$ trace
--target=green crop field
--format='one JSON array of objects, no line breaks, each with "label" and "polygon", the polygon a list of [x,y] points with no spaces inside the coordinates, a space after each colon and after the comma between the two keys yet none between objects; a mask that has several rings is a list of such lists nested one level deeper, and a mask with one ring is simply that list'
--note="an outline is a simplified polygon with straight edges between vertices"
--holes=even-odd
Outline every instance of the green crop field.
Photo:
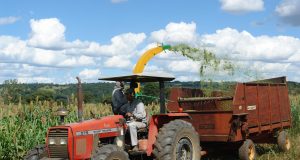
[{"label": "green crop field", "polygon": [[[21,159],[26,153],[30,149],[36,145],[44,143],[48,127],[58,125],[59,121],[55,111],[61,106],[55,103],[50,103],[46,101],[44,102],[38,102],[25,105],[20,104],[18,105],[8,105],[0,104],[0,159]],[[300,140],[299,136],[300,130],[300,96],[290,96],[292,110],[293,126],[289,131],[292,140],[293,148],[287,153],[280,153],[276,145],[257,145],[257,150],[259,154],[258,159],[261,160],[276,160],[289,159],[291,160],[300,158]],[[111,110],[109,105],[99,104],[84,104],[84,119],[97,118],[111,114]],[[77,119],[76,105],[74,104],[65,107],[69,110],[69,114],[66,118],[66,122],[75,122]],[[148,105],[146,109],[153,113],[157,113],[159,109],[157,105]]]}]

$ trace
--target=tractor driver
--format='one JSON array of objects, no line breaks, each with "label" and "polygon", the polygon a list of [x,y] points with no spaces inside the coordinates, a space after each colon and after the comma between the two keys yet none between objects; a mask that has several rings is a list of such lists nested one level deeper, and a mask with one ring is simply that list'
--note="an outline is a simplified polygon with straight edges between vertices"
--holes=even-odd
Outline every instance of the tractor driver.
[{"label": "tractor driver", "polygon": [[127,124],[129,129],[131,141],[131,145],[133,146],[133,151],[138,151],[138,147],[137,146],[138,142],[137,135],[137,129],[144,128],[146,127],[146,113],[145,108],[143,103],[137,99],[135,97],[134,93],[135,93],[133,88],[128,88],[125,92],[128,102],[129,105],[127,110],[126,117],[130,119],[129,123],[128,121]]},{"label": "tractor driver", "polygon": [[117,82],[116,83],[114,89],[112,93],[112,110],[115,115],[119,115],[118,114],[125,116],[125,115],[127,111],[128,105],[127,100],[123,92],[124,87],[124,83],[120,81],[119,81]]}]

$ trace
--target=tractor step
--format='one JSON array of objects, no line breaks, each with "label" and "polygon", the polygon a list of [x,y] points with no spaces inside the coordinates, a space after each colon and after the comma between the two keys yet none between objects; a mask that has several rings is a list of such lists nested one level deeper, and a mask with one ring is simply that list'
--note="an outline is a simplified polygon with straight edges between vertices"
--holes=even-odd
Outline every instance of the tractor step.
[{"label": "tractor step", "polygon": [[132,150],[128,151],[129,154],[133,156],[146,154],[146,151],[130,151]]}]

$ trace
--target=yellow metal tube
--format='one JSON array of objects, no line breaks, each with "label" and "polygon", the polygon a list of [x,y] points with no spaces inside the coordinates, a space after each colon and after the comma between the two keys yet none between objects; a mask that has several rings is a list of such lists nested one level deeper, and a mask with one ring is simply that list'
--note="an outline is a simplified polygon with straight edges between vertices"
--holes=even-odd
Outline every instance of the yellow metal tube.
[{"label": "yellow metal tube", "polygon": [[[139,59],[133,71],[134,74],[141,73],[145,70],[144,69],[148,62],[149,61],[156,55],[160,53],[165,49],[169,49],[170,46],[168,46],[164,48],[164,46],[159,46],[157,47],[156,47],[146,51]],[[138,88],[135,89],[136,94],[137,93],[140,92],[140,85],[138,82]]]},{"label": "yellow metal tube", "polygon": [[145,52],[139,59],[133,71],[134,74],[141,73],[142,73],[149,60],[153,58],[156,55],[162,52],[163,51],[163,47],[162,46],[158,46],[158,47],[153,48]]}]

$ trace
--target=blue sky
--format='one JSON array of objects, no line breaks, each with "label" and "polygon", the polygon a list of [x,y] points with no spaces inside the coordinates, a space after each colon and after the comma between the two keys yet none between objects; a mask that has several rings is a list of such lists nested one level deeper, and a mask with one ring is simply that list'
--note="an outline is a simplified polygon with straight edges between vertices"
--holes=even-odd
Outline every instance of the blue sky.
[{"label": "blue sky", "polygon": [[[87,1],[55,0],[41,1],[35,0],[21,1],[12,0],[1,2],[0,8],[0,83],[7,79],[17,79],[21,82],[39,82],[70,83],[75,82],[75,76],[79,75],[87,82],[95,82],[99,76],[113,75],[130,73],[139,56],[146,50],[157,45],[157,43],[167,43],[174,45],[181,43],[185,43],[194,47],[205,48],[213,51],[220,57],[229,57],[242,68],[250,68],[264,78],[285,75],[291,80],[300,82],[299,68],[300,56],[300,0],[202,0],[180,0],[149,1],[143,0],[91,0]],[[198,70],[200,65],[173,53],[167,53],[153,59],[145,69],[149,72],[170,72],[182,81],[199,80]],[[227,77],[220,73],[214,73],[215,80],[233,80],[246,81],[252,78],[238,74],[233,77]],[[209,49],[206,44],[210,44]]]}]

